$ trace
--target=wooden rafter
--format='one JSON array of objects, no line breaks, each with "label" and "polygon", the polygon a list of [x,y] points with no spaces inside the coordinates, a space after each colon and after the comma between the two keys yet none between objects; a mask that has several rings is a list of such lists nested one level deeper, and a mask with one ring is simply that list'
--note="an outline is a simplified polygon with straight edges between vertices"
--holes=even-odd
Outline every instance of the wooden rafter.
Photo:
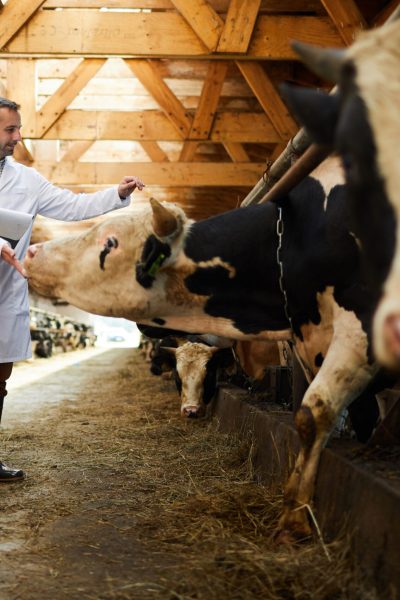
[{"label": "wooden rafter", "polygon": [[227,61],[210,62],[207,75],[203,85],[198,107],[195,115],[189,135],[189,138],[198,140],[205,139],[209,137],[213,122],[216,113],[218,102],[228,67]]},{"label": "wooden rafter", "polygon": [[70,145],[67,151],[62,155],[61,160],[64,161],[78,161],[93,144],[93,141],[76,141]]},{"label": "wooden rafter", "polygon": [[256,21],[261,1],[262,0],[231,0],[222,33],[219,42],[217,52],[234,53],[246,53],[248,49],[250,41]]},{"label": "wooden rafter", "polygon": [[136,173],[149,185],[174,186],[187,186],[189,181],[191,186],[227,186],[231,187],[242,186],[253,186],[258,181],[259,175],[263,170],[264,165],[257,163],[199,163],[193,162],[143,163],[123,163],[119,162],[111,163],[94,163],[63,161],[57,163],[44,161],[35,161],[35,168],[47,178],[56,184],[65,186],[77,184],[111,185],[121,180],[128,173]]},{"label": "wooden rafter", "polygon": [[236,63],[247,82],[282,139],[288,139],[298,130],[298,126],[290,114],[267,74],[259,64],[251,62],[237,61]]},{"label": "wooden rafter", "polygon": [[149,157],[153,162],[168,162],[169,160],[167,155],[162,149],[157,142],[151,141],[141,141],[140,143],[142,147]]},{"label": "wooden rafter", "polygon": [[[151,110],[139,112],[112,112],[68,110],[63,113],[50,130],[44,135],[42,139],[87,140],[94,140],[98,139],[109,140],[155,141],[161,140],[168,141],[182,141],[182,137],[164,114],[160,111]],[[237,142],[276,143],[282,140],[272,125],[270,120],[263,113],[226,111],[216,114],[209,138],[212,142],[232,141]]]},{"label": "wooden rafter", "polygon": [[34,159],[32,155],[26,147],[23,141],[22,142],[18,142],[14,150],[14,158],[19,162],[29,165],[34,162]]},{"label": "wooden rafter", "polygon": [[31,17],[38,9],[42,4],[43,6],[45,0],[8,0],[8,3],[2,8],[0,26],[0,48],[3,48],[20,29],[24,25],[28,22]]},{"label": "wooden rafter", "polygon": [[56,92],[45,104],[38,112],[36,118],[36,124],[37,136],[42,137],[51,128],[70,103],[75,98],[88,82],[98,71],[105,62],[106,58],[90,58],[82,61],[65,80]]},{"label": "wooden rafter", "polygon": [[367,28],[367,24],[363,16],[354,0],[321,0],[322,4],[332,20],[346,45],[349,45],[354,42],[355,35],[359,30]]},{"label": "wooden rafter", "polygon": [[235,142],[224,142],[225,149],[233,162],[250,162],[250,159],[247,153],[242,144]]},{"label": "wooden rafter", "polygon": [[[137,13],[125,13],[122,20],[120,14],[86,10],[75,10],[62,11],[44,10],[38,12],[14,37],[9,43],[6,49],[8,53],[48,56],[65,56],[116,55],[128,57],[208,57],[210,53],[180,14],[171,12]],[[251,59],[284,60],[297,58],[290,45],[292,39],[326,46],[339,47],[343,46],[343,40],[329,17],[281,15],[266,15],[260,14],[257,20],[246,56]],[[118,31],[118,35],[113,35],[113,31]]]},{"label": "wooden rafter", "polygon": [[191,126],[191,119],[189,115],[182,104],[166,84],[162,78],[155,62],[153,61],[137,59],[138,60],[126,60],[126,62],[134,74],[158,103],[161,109],[179,133],[182,138],[188,137]]},{"label": "wooden rafter", "polygon": [[185,141],[182,147],[181,152],[179,158],[179,162],[189,162],[193,161],[198,145],[198,141]]},{"label": "wooden rafter", "polygon": [[212,53],[216,48],[218,44],[220,36],[224,26],[224,22],[206,0],[190,0],[190,3],[186,0],[171,0],[173,4],[182,15],[193,30],[208,50]]}]

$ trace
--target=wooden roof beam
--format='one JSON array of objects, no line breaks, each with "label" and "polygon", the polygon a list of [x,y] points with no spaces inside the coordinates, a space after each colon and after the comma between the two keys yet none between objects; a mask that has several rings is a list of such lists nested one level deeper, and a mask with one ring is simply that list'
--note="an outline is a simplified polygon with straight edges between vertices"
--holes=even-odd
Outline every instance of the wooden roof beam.
[{"label": "wooden roof beam", "polygon": [[[113,140],[148,141],[182,141],[182,136],[161,111],[152,110],[131,112],[106,112],[98,111],[66,110],[46,133],[42,139],[86,140]],[[270,120],[264,113],[252,112],[229,111],[216,114],[209,137],[209,141],[218,142],[277,143],[283,140],[272,125]]]},{"label": "wooden roof beam", "polygon": [[206,78],[203,85],[201,94],[196,112],[188,138],[199,140],[208,139],[212,126],[216,112],[220,95],[228,67],[227,61],[210,62]]},{"label": "wooden roof beam", "polygon": [[[10,54],[60,57],[65,56],[106,56],[116,55],[128,58],[137,57],[165,57],[196,58],[210,56],[210,53],[184,19],[181,14],[172,12],[125,13],[122,20],[119,13],[110,13],[93,10],[42,10],[37,13],[27,25],[23,26],[3,50],[3,56]],[[293,39],[322,46],[343,47],[343,42],[329,16],[318,16],[270,15],[260,14],[257,19],[246,55],[247,58],[269,60],[292,60],[298,58],[289,43]],[[172,31],[175,35],[166,35]]]},{"label": "wooden roof beam", "polygon": [[224,26],[224,22],[218,14],[206,0],[190,0],[190,3],[186,0],[171,0],[176,9],[180,12],[190,26],[202,42],[209,52],[214,52],[217,46]]},{"label": "wooden roof beam", "polygon": [[205,162],[175,162],[161,163],[145,162],[140,163],[118,162],[97,163],[62,161],[55,163],[51,161],[35,161],[35,168],[44,176],[55,184],[63,186],[74,185],[114,185],[128,173],[137,174],[148,185],[173,186],[191,186],[227,186],[231,187],[244,186],[254,186],[258,180],[265,165],[259,163]]},{"label": "wooden roof beam", "polygon": [[64,153],[61,158],[61,161],[78,161],[94,143],[91,141],[77,141],[69,145],[69,147]]},{"label": "wooden roof beam", "polygon": [[182,147],[179,158],[179,162],[192,162],[194,158],[198,145],[198,141],[185,141]]},{"label": "wooden roof beam", "polygon": [[42,137],[50,129],[67,107],[85,86],[90,79],[97,73],[106,60],[105,58],[89,58],[82,61],[64,81],[58,89],[47,101],[37,113],[36,118],[36,130],[38,137]]},{"label": "wooden roof beam", "polygon": [[156,162],[168,162],[169,160],[168,156],[162,149],[157,142],[153,141],[141,141],[140,144],[146,153],[149,157],[151,161]]},{"label": "wooden roof beam", "polygon": [[354,0],[321,0],[321,3],[329,15],[346,45],[351,45],[354,41],[355,36],[358,31],[367,28],[367,24],[363,16]]},{"label": "wooden roof beam", "polygon": [[241,143],[235,142],[224,142],[223,144],[225,149],[233,162],[250,162],[250,159],[246,151]]},{"label": "wooden roof beam", "polygon": [[190,115],[187,113],[183,105],[166,84],[158,71],[155,61],[136,59],[129,59],[125,61],[133,73],[142,84],[153,97],[159,105],[161,109],[179,133],[182,138],[186,138],[189,134],[192,122]]},{"label": "wooden roof beam", "polygon": [[0,48],[4,47],[20,29],[20,28],[26,24],[34,13],[43,5],[45,0],[8,0],[7,4],[1,9],[0,32]]},{"label": "wooden roof beam", "polygon": [[217,49],[218,52],[243,53],[247,52],[261,3],[261,0],[231,0]]},{"label": "wooden roof beam", "polygon": [[282,140],[287,140],[298,131],[298,126],[292,117],[278,93],[274,85],[262,67],[256,63],[244,61],[237,61],[236,63],[242,74],[263,108]]}]

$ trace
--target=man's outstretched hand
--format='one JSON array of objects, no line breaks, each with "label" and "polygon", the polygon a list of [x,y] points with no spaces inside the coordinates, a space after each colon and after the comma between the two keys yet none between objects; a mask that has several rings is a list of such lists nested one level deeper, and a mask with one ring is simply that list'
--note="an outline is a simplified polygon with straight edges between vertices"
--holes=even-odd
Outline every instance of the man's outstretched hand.
[{"label": "man's outstretched hand", "polygon": [[0,255],[2,259],[17,270],[24,278],[28,277],[27,273],[20,262],[16,257],[15,252],[11,247],[6,244],[2,247]]},{"label": "man's outstretched hand", "polygon": [[134,176],[125,176],[120,183],[118,187],[118,193],[121,199],[125,199],[128,196],[137,188],[141,190],[146,186],[138,177]]}]

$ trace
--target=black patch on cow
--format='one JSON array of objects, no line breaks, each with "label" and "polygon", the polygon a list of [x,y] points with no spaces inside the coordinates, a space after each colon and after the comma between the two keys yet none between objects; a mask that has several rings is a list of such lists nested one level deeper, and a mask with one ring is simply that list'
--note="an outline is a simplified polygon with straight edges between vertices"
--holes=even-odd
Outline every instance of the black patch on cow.
[{"label": "black patch on cow", "polygon": [[218,370],[221,368],[225,368],[234,363],[234,357],[231,348],[221,349],[212,355],[206,366],[206,373],[203,384],[203,402],[205,405],[209,404],[215,395],[217,388],[217,382]]},{"label": "black patch on cow", "polygon": [[[195,340],[190,340],[190,336],[198,334],[191,334],[178,330],[160,327],[154,327],[137,323],[137,326],[140,332],[147,337],[151,338],[160,339],[164,337],[171,336],[185,338],[191,341]],[[161,319],[156,318],[151,320],[154,322],[157,321],[157,322],[162,321],[162,323],[158,323],[161,325],[166,322]]]},{"label": "black patch on cow", "polygon": [[362,242],[364,275],[370,287],[380,296],[393,259],[396,240],[396,215],[389,201],[386,188],[377,163],[377,150],[369,120],[367,106],[361,97],[355,84],[354,69],[345,69],[341,83],[341,110],[336,132],[335,145],[341,156],[346,175],[348,199],[351,209],[351,229]]},{"label": "black patch on cow", "polygon": [[151,319],[152,321],[152,322],[156,323],[156,324],[161,326],[165,324],[167,322],[164,319],[155,317],[156,318]]},{"label": "black patch on cow", "polygon": [[322,353],[318,353],[315,357],[314,362],[316,367],[321,367],[323,363],[324,359]]},{"label": "black patch on cow", "polygon": [[182,381],[176,369],[175,368],[174,374],[175,378],[175,382],[178,393],[181,395],[182,389]]},{"label": "black patch on cow", "polygon": [[119,243],[118,242],[117,238],[113,236],[112,236],[108,238],[107,239],[99,256],[100,266],[101,270],[105,270],[105,269],[104,265],[106,256],[111,252],[112,248],[118,248]]},{"label": "black patch on cow", "polygon": [[283,310],[281,292],[279,288],[278,271],[276,260],[277,237],[276,232],[276,207],[270,204],[259,206],[252,206],[245,209],[238,209],[196,223],[191,227],[190,235],[185,239],[184,253],[195,262],[219,260],[227,263],[236,273],[232,277],[228,268],[222,265],[199,267],[185,279],[185,283],[190,292],[208,297],[205,306],[205,312],[209,315],[231,319],[236,327],[243,332],[253,334],[263,330],[284,329],[289,326]]},{"label": "black patch on cow", "polygon": [[160,241],[155,235],[150,235],[147,239],[144,245],[140,262],[136,263],[136,278],[139,284],[145,288],[149,288],[151,287],[159,269],[167,257],[172,253],[169,245]]}]

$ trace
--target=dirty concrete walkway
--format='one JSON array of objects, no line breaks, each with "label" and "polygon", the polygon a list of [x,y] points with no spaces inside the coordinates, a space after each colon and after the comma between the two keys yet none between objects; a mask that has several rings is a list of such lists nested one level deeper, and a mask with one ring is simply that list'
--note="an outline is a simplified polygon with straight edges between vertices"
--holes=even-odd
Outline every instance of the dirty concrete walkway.
[{"label": "dirty concrete walkway", "polygon": [[[137,349],[116,349],[87,355],[60,370],[22,386],[15,384],[7,400],[1,439],[3,460],[27,470],[25,482],[0,486],[0,600],[118,600],[177,599],[221,600],[339,598],[376,599],[371,588],[366,595],[357,572],[353,570],[343,544],[333,545],[329,550],[333,561],[328,561],[320,546],[307,546],[298,550],[277,550],[271,540],[281,500],[269,497],[267,491],[255,483],[249,457],[249,446],[219,433],[214,423],[180,419],[177,393],[171,382],[152,376]],[[24,365],[19,373],[29,372],[29,365]]]}]

